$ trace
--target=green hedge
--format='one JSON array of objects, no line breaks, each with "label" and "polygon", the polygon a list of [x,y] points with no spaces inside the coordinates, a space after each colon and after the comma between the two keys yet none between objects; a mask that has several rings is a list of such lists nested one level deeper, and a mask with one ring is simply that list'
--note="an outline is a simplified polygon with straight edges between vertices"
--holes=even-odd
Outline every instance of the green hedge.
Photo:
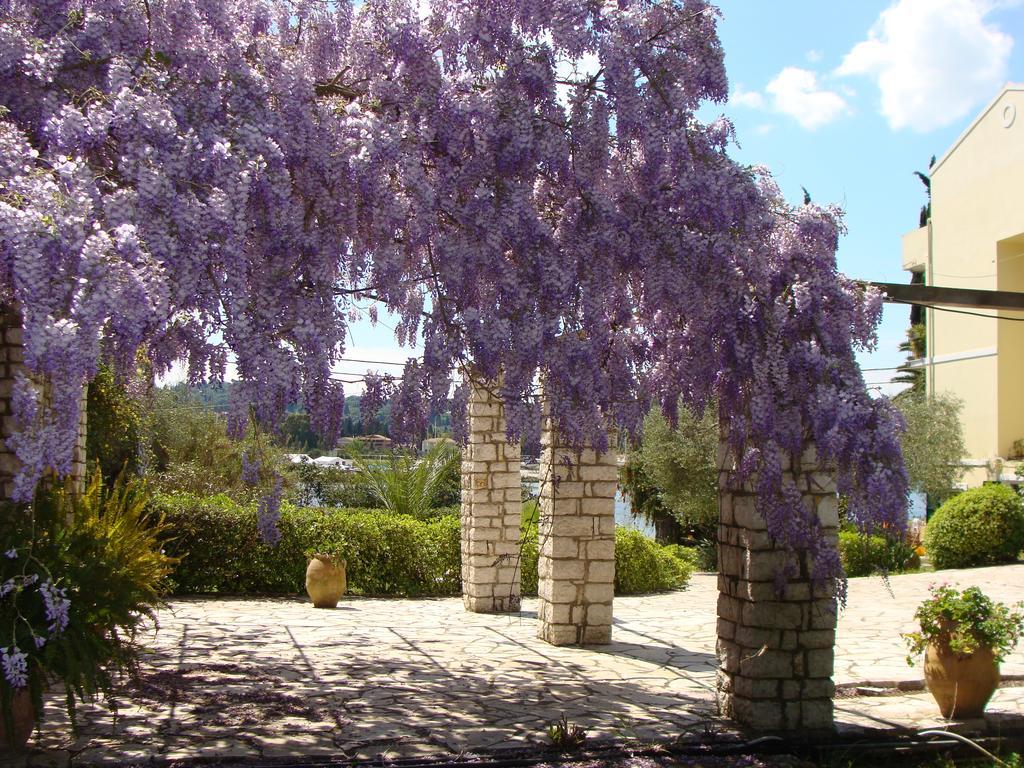
[{"label": "green hedge", "polygon": [[[175,594],[215,593],[238,594],[291,594],[303,592],[307,550],[340,550],[346,559],[350,592],[356,594],[382,596],[453,596],[461,593],[460,530],[456,507],[438,510],[436,519],[421,520],[380,510],[300,508],[283,504],[279,526],[282,536],[276,548],[264,544],[257,538],[255,505],[240,505],[225,496],[204,497],[163,495],[153,499],[152,509],[163,516],[168,528],[165,552],[180,559],[170,580]],[[684,587],[693,569],[692,554],[681,547],[664,547],[636,531],[622,528],[616,530],[616,594],[631,594]],[[538,535],[536,502],[526,502],[523,509],[521,549],[522,589],[524,595],[537,594]]]},{"label": "green hedge", "polygon": [[1024,547],[1024,505],[1016,492],[1007,486],[992,484],[968,490],[946,501],[935,513],[927,524],[924,543],[927,552],[936,568],[959,568],[1013,562]]},{"label": "green hedge", "polygon": [[878,572],[887,573],[899,572],[920,567],[919,559],[911,547],[901,541],[878,535],[869,536],[856,531],[842,530],[839,534],[839,549],[841,561],[847,577],[855,577],[871,575]]},{"label": "green hedge", "polygon": [[257,536],[255,505],[240,506],[226,497],[159,496],[152,504],[163,515],[171,533],[165,551],[181,559],[171,578],[174,593],[296,593],[304,591],[304,576],[307,563],[306,550],[328,551],[339,547],[348,562],[348,579],[351,592],[366,595],[433,596],[458,594],[461,585],[458,517],[447,515],[427,522],[374,510],[299,508],[283,504],[279,528],[283,536],[275,548],[262,543]]}]

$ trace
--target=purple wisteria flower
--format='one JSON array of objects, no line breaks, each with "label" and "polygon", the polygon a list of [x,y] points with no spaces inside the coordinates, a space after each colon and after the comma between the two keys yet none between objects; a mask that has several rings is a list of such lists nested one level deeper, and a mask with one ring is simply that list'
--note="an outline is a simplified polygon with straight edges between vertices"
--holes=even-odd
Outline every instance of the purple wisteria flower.
[{"label": "purple wisteria flower", "polygon": [[263,542],[273,546],[279,542],[282,534],[277,526],[280,516],[280,508],[282,500],[282,478],[277,476],[269,493],[260,500],[257,510],[257,526],[260,537]]},{"label": "purple wisteria flower", "polygon": [[244,483],[251,486],[259,485],[260,480],[261,464],[260,459],[250,460],[247,452],[243,452],[241,456],[241,467],[242,465],[241,478]]},{"label": "purple wisteria flower", "polygon": [[16,646],[0,649],[0,660],[5,678],[10,685],[15,688],[25,688],[28,683],[28,660],[26,654]]},{"label": "purple wisteria flower", "polygon": [[60,633],[68,626],[70,602],[66,596],[66,589],[55,586],[48,578],[40,584],[39,589],[45,605],[46,619],[50,622],[48,628],[51,633]]},{"label": "purple wisteria flower", "polygon": [[[333,373],[345,352],[350,312],[370,300],[396,318],[396,339],[424,350],[395,379],[367,374],[364,419],[390,398],[393,438],[413,443],[448,400],[453,370],[500,383],[510,440],[530,437],[541,419],[539,388],[564,445],[607,449],[609,427],[635,433],[652,403],[672,418],[680,403],[698,412],[714,402],[735,465],[757,481],[758,505],[776,542],[811,554],[816,577],[838,574],[838,560],[780,468],[814,442],[821,462],[833,465],[854,522],[904,526],[907,480],[898,443],[902,422],[889,402],[868,396],[854,353],[874,345],[881,298],[838,273],[835,256],[843,225],[839,209],[787,204],[768,173],[732,160],[733,128],[727,120],[702,121],[702,106],[729,97],[715,8],[707,1],[591,3],[521,0],[428,4],[405,0],[299,4],[284,14],[275,0],[82,3],[73,23],[58,23],[51,2],[26,0],[11,5],[0,26],[0,87],[5,95],[0,142],[0,303],[20,308],[26,367],[11,396],[17,429],[7,441],[24,468],[15,479],[15,498],[28,501],[45,469],[70,472],[83,389],[104,354],[124,368],[143,347],[158,375],[183,362],[191,383],[223,379],[229,362],[240,378],[228,425],[241,436],[253,413],[260,424],[275,424],[291,403],[305,402],[315,427],[329,437],[344,419],[344,391]],[[273,491],[261,506],[261,530],[277,530]],[[49,382],[45,399],[34,381]]]}]

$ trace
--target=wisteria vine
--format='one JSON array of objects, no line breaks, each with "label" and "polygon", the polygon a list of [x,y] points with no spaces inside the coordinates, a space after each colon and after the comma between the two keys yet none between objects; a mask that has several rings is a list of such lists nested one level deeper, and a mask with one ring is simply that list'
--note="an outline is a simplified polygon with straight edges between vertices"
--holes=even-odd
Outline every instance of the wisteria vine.
[{"label": "wisteria vine", "polygon": [[[71,603],[65,587],[55,584],[45,564],[34,557],[30,546],[20,550],[11,548],[4,553],[3,571],[14,574],[0,584],[0,605],[5,615],[13,618],[10,635],[10,645],[0,646],[0,671],[8,684],[15,689],[28,687],[31,648],[27,644],[27,634],[35,651],[39,651],[50,640],[62,634],[69,625]],[[46,626],[33,623],[32,618],[41,605]],[[19,634],[28,649],[19,646]]]},{"label": "wisteria vine", "polygon": [[838,210],[785,204],[766,171],[740,166],[727,155],[733,128],[724,118],[703,124],[694,113],[702,103],[726,99],[727,85],[714,8],[705,0],[484,0],[328,2],[324,0],[0,0],[0,300],[21,313],[28,371],[50,383],[45,399],[27,379],[17,384],[15,406],[21,428],[9,441],[24,466],[16,492],[27,499],[44,470],[69,471],[81,390],[103,356],[129,375],[137,348],[144,346],[158,374],[183,360],[192,383],[236,373],[241,383],[236,415],[272,425],[287,405],[302,398],[322,436],[331,440],[341,420],[345,393],[330,371],[342,353],[352,303],[373,300],[399,317],[397,340],[424,348],[396,380],[367,375],[364,416],[390,396],[393,433],[410,439],[449,398],[454,369],[499,385],[512,440],[535,431],[539,415],[537,383],[568,442],[605,445],[608,423],[635,432],[652,401],[672,415],[679,402],[699,410],[714,401],[741,474],[756,474],[761,508],[777,541],[812,552],[817,575],[838,573],[835,551],[824,545],[781,467],[813,439],[822,458],[833,465],[855,521],[902,527],[907,484],[898,445],[900,419],[886,401],[869,398],[853,354],[874,342],[880,300],[837,273],[834,255],[842,224]]}]

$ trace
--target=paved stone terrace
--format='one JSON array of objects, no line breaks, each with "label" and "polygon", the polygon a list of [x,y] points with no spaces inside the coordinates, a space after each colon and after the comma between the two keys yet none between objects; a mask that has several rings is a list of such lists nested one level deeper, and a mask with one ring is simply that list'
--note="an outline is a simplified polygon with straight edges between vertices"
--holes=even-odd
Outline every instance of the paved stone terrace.
[{"label": "paved stone terrace", "polygon": [[[537,640],[536,600],[525,600],[521,612],[511,617],[465,613],[460,599],[420,600],[345,599],[337,610],[317,610],[301,599],[177,599],[160,615],[161,630],[149,639],[141,684],[124,690],[118,721],[100,707],[81,709],[82,735],[71,740],[57,696],[48,704],[47,721],[29,764],[81,764],[162,757],[279,757],[300,755],[399,756],[544,742],[545,727],[564,714],[596,736],[670,739],[684,732],[702,732],[714,715],[716,581],[713,575],[697,575],[685,592],[616,599],[613,645],[585,649],[552,647]],[[840,615],[836,683],[869,683],[886,687],[920,678],[920,669],[907,667],[899,633],[913,628],[912,612],[933,581],[981,585],[992,597],[1006,601],[1024,600],[1024,565],[901,576],[851,580],[848,609]],[[841,728],[937,726],[937,710],[927,692],[895,696],[840,698],[835,705]],[[1024,714],[1024,686],[998,690],[990,709],[996,718]],[[1003,667],[1004,674],[1024,675],[1024,654],[1019,648]]]}]

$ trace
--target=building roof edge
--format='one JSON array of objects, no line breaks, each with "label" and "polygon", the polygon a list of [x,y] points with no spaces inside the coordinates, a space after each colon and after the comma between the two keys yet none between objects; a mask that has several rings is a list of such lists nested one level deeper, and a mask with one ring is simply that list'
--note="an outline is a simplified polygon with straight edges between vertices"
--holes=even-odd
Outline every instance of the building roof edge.
[{"label": "building roof edge", "polygon": [[930,170],[930,175],[934,174],[968,137],[985,116],[996,106],[1007,92],[1024,92],[1024,83],[1007,82],[999,91],[989,104],[979,113],[939,159]]}]

